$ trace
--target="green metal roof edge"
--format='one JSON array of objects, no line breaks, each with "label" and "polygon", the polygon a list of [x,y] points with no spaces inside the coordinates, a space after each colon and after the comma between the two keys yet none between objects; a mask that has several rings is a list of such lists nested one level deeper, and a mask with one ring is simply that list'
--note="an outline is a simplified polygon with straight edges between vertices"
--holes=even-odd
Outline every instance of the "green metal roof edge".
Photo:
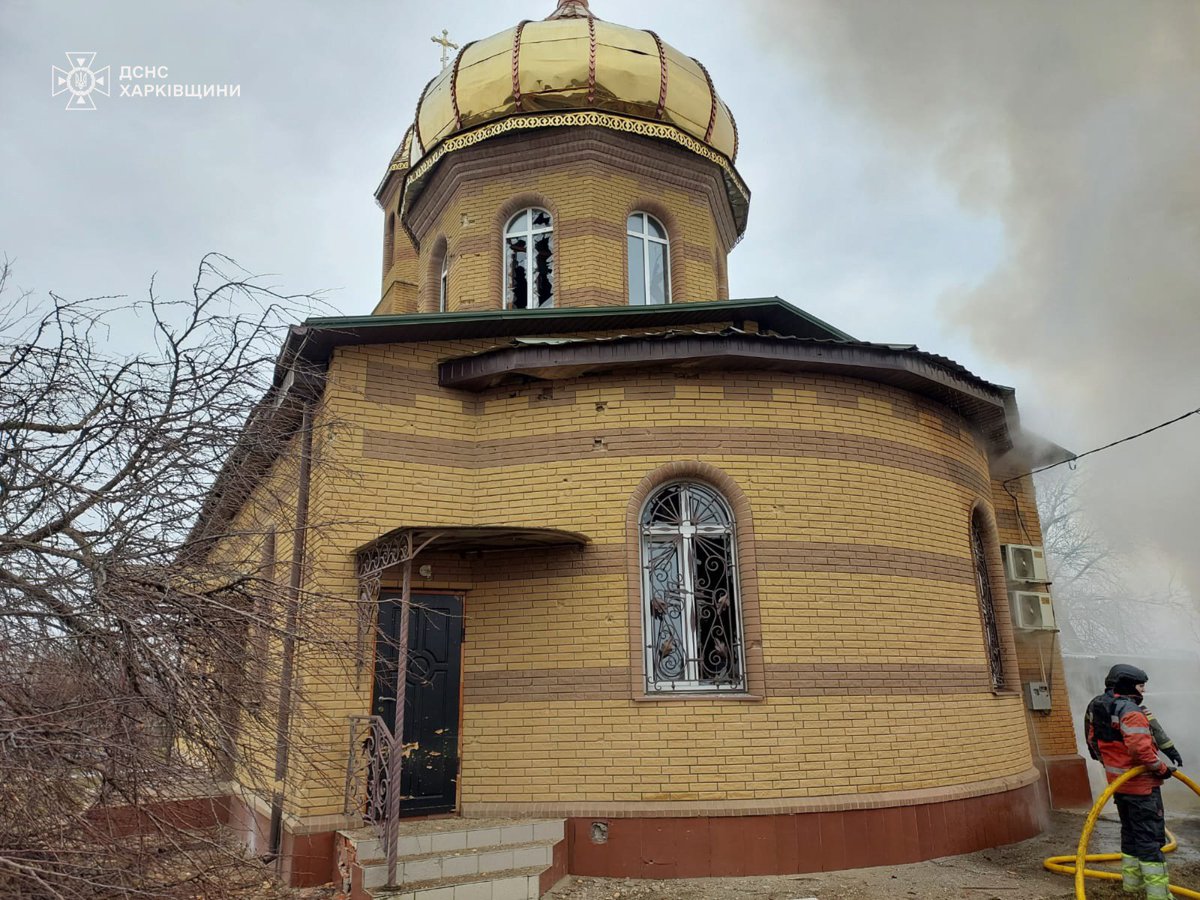
[{"label": "green metal roof edge", "polygon": [[754,307],[771,306],[785,314],[794,316],[828,332],[839,340],[856,341],[852,336],[779,297],[720,301],[705,301],[642,306],[608,306],[555,308],[531,310],[491,310],[479,312],[406,314],[402,315],[373,315],[346,317],[320,317],[306,319],[303,324],[306,328],[332,331],[349,329],[378,328],[412,325],[444,324],[501,321],[522,321],[533,322],[567,318],[582,319],[618,316],[653,317],[682,311],[711,313],[734,312]]}]

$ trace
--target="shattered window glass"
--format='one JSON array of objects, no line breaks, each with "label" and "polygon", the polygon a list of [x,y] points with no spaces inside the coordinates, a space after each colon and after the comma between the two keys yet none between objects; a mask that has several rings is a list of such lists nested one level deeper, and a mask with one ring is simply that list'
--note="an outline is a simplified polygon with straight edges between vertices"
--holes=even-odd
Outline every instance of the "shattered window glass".
[{"label": "shattered window glass", "polygon": [[533,309],[552,306],[554,299],[555,269],[553,255],[553,239],[552,218],[546,210],[534,208],[522,211],[512,218],[505,230],[505,307],[512,309]]}]

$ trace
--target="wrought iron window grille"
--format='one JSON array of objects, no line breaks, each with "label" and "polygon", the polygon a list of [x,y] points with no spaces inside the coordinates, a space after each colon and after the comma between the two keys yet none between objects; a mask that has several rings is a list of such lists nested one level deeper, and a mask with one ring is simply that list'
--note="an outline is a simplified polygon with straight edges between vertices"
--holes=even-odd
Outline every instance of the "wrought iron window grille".
[{"label": "wrought iron window grille", "polygon": [[727,503],[715,490],[697,483],[682,482],[665,485],[652,495],[643,510],[640,522],[646,693],[655,694],[674,692],[742,692],[746,690],[743,637],[736,557],[735,524]]},{"label": "wrought iron window grille", "polygon": [[1004,688],[1003,656],[994,601],[992,596],[991,585],[987,563],[986,547],[981,529],[977,517],[973,517],[971,525],[971,545],[981,617],[991,683],[993,690],[1000,690]]}]

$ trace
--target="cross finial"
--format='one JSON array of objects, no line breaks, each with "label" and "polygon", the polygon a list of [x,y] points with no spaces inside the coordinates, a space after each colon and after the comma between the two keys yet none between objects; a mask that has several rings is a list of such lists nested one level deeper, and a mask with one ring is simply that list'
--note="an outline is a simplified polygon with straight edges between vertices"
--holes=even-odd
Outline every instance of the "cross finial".
[{"label": "cross finial", "polygon": [[444,28],[441,37],[431,37],[431,41],[440,45],[442,49],[441,62],[442,68],[445,69],[448,63],[450,49],[459,49],[459,45],[449,41],[448,30]]},{"label": "cross finial", "polygon": [[587,18],[591,16],[588,0],[558,0],[556,10],[547,18],[551,20],[563,18]]}]

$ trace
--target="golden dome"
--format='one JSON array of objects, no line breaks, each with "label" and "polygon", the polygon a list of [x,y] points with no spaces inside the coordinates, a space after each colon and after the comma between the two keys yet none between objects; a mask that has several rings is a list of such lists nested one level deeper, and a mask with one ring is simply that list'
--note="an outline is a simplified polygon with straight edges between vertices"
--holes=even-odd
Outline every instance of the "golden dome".
[{"label": "golden dome", "polygon": [[559,0],[557,10],[544,21],[524,21],[515,27],[464,46],[451,64],[429,83],[420,98],[412,135],[392,159],[391,172],[411,171],[410,187],[415,187],[446,152],[488,136],[543,125],[596,125],[671,140],[713,161],[723,168],[733,206],[744,211],[750,194],[733,167],[738,151],[738,132],[732,113],[716,92],[705,66],[662,41],[655,33],[602,21],[591,13],[586,0]]},{"label": "golden dome", "polygon": [[719,98],[703,65],[662,41],[655,33],[605,22],[593,16],[579,0],[566,0],[548,20],[523,23],[493,36],[466,45],[448,68],[427,87],[417,110],[416,131],[418,145],[427,149],[455,133],[515,114],[595,109],[635,118],[671,124],[735,162],[739,140],[731,111]]}]

